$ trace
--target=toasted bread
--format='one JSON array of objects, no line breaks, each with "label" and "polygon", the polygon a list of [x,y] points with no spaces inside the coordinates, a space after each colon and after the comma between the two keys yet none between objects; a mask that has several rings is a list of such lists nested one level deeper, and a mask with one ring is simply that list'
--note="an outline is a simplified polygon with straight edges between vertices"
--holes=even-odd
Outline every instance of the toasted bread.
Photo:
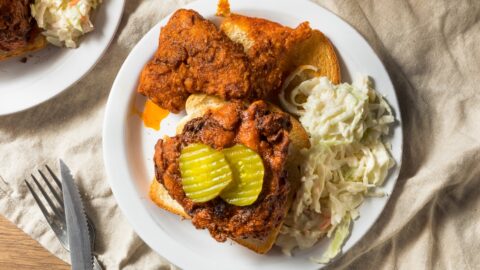
[{"label": "toasted bread", "polygon": [[[300,177],[298,166],[301,159],[297,156],[298,152],[297,149],[305,147],[309,147],[308,135],[299,122],[295,118],[291,117],[292,123],[292,129],[290,133],[290,137],[292,144],[292,148],[289,154],[286,167],[288,171],[288,179],[292,187],[288,204],[291,205],[292,197],[297,188]],[[217,97],[201,94],[194,94],[189,97],[186,104],[187,116],[177,125],[177,133],[181,133],[183,129],[183,125],[190,120],[194,118],[202,115],[210,108],[214,108],[222,105],[227,102]],[[151,184],[149,193],[151,200],[163,209],[187,219],[191,219],[179,203],[172,199],[167,190],[155,179]],[[249,238],[245,239],[231,239],[236,242],[258,253],[263,254],[269,251],[272,247],[282,226],[278,226],[274,231],[273,229],[266,238],[262,239]],[[272,111],[280,112],[281,109],[269,103]]]},{"label": "toasted bread", "polygon": [[311,37],[297,46],[291,60],[292,67],[297,67],[303,65],[310,65],[315,66],[318,70],[309,74],[309,77],[315,77],[326,76],[332,83],[337,84],[341,82],[341,75],[340,66],[334,47],[327,37],[319,30],[313,30]]},{"label": "toasted bread", "polygon": [[190,219],[190,218],[181,205],[170,196],[168,192],[163,185],[159,183],[155,178],[151,183],[150,188],[149,195],[151,199],[157,206],[174,214],[181,216],[185,218]]},{"label": "toasted bread", "polygon": [[[309,38],[299,43],[294,47],[293,52],[290,56],[290,72],[299,66],[304,65],[311,65],[319,69],[315,72],[306,72],[308,77],[313,77],[326,76],[335,84],[340,83],[341,78],[339,62],[333,46],[327,37],[323,33],[318,30],[312,30]],[[246,52],[257,43],[262,41],[264,33],[268,34],[274,23],[263,19],[256,18],[237,15],[223,10],[221,14],[225,17],[221,25],[222,31],[234,42],[242,44]]]},{"label": "toasted bread", "polygon": [[45,48],[47,45],[47,41],[45,37],[41,34],[39,29],[35,31],[32,38],[29,41],[27,45],[21,48],[19,48],[15,50],[10,51],[6,51],[0,50],[0,61],[8,59],[12,57],[18,56]]}]

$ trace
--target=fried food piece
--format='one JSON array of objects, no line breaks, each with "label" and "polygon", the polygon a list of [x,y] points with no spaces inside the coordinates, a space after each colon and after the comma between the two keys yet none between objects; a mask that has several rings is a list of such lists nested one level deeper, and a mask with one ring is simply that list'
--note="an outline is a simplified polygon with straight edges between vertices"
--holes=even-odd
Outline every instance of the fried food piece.
[{"label": "fried food piece", "polygon": [[[208,229],[215,240],[223,242],[228,237],[235,240],[250,239],[264,240],[272,237],[272,232],[277,231],[282,222],[288,209],[289,185],[285,168],[290,140],[288,134],[291,128],[291,123],[288,115],[269,111],[267,103],[261,101],[253,102],[249,107],[239,102],[230,102],[220,107],[211,109],[202,116],[193,119],[186,123],[182,133],[174,137],[167,137],[158,141],[156,145],[154,158],[156,177],[161,185],[165,187],[171,197],[181,205],[188,216],[192,218],[192,222],[198,229]],[[181,176],[179,169],[179,158],[182,148],[192,143],[203,143],[220,150],[240,143],[257,152],[262,158],[265,169],[265,173],[262,190],[257,200],[252,205],[244,206],[231,205],[219,198],[203,203],[193,203],[185,194],[182,187]],[[260,241],[269,245],[261,250],[265,252],[271,247],[274,241]]]},{"label": "fried food piece", "polygon": [[0,0],[0,60],[19,55],[29,51],[37,50],[45,47],[47,43],[45,38],[40,33],[40,31],[30,13],[29,0]]},{"label": "fried food piece", "polygon": [[32,52],[40,50],[44,48],[48,45],[48,43],[45,37],[41,34],[41,29],[36,26],[35,25],[35,30],[32,30],[31,38],[29,38],[29,40],[26,46],[16,48],[12,50],[8,51],[6,51],[0,50],[0,61],[5,60],[12,57],[19,56],[25,54],[29,52]]},{"label": "fried food piece", "polygon": [[[187,100],[185,110],[186,108],[187,116],[183,118],[177,126],[177,134],[182,133],[185,123],[192,119],[203,115],[208,109],[213,108],[217,108],[223,106],[228,102],[216,97],[203,94],[192,94]],[[298,120],[289,114],[292,125],[292,128],[289,133],[291,143],[294,147],[298,149],[309,148],[310,144],[309,137],[306,131]],[[285,113],[278,107],[272,103],[267,102],[269,110],[273,112]]]},{"label": "fried food piece", "polygon": [[234,43],[212,23],[194,11],[181,9],[174,13],[165,27],[161,30],[158,49],[154,57],[145,67],[141,74],[138,88],[138,92],[146,96],[163,108],[176,113],[184,108],[186,100],[191,93],[206,93],[218,96],[227,100],[231,99],[250,98],[250,83],[249,79],[250,73],[248,61],[241,45]]},{"label": "fried food piece", "polygon": [[[292,124],[292,128],[289,133],[290,147],[285,167],[288,173],[288,181],[291,187],[289,197],[287,204],[288,209],[291,204],[293,196],[298,188],[298,184],[300,181],[301,175],[299,167],[302,161],[302,157],[299,153],[298,149],[309,147],[309,139],[306,132],[299,122],[295,118],[290,116],[290,120]],[[203,94],[193,94],[187,99],[186,108],[187,116],[185,116],[177,126],[177,134],[181,134],[186,123],[195,118],[201,117],[211,109],[217,109],[229,103],[217,97]],[[184,209],[177,201],[173,199],[163,185],[154,179],[151,184],[149,196],[158,206],[170,212],[190,220],[190,216],[186,213]],[[264,254],[269,251],[276,239],[281,226],[278,226],[276,229],[272,230],[266,238],[260,239],[250,237],[242,239],[233,239],[238,243],[258,253]],[[270,103],[267,103],[269,111],[278,112],[282,112],[281,110]],[[244,106],[248,106],[246,102]]]},{"label": "fried food piece", "polygon": [[141,75],[138,91],[148,97],[154,102],[165,109],[175,112],[179,112],[184,108],[186,100],[191,93],[204,93],[217,96],[225,100],[238,99],[249,100],[262,99],[266,98],[279,89],[290,69],[290,59],[297,45],[311,36],[311,29],[306,22],[294,29],[289,28],[267,20],[232,14],[225,19],[221,26],[223,33],[215,25],[192,10],[178,10],[161,30],[158,50],[153,58],[145,67]]},{"label": "fried food piece", "polygon": [[29,0],[0,0],[0,50],[9,51],[17,49],[26,46],[28,42],[28,35],[32,27],[32,19],[29,6]]},{"label": "fried food piece", "polygon": [[311,36],[312,30],[307,22],[300,24],[297,28],[293,29],[265,19],[244,16],[232,13],[224,19],[220,27],[223,32],[232,40],[242,45],[249,60],[252,72],[251,80],[252,88],[257,98],[268,98],[273,93],[281,87],[286,76],[293,70],[291,64],[291,59],[296,47]]}]

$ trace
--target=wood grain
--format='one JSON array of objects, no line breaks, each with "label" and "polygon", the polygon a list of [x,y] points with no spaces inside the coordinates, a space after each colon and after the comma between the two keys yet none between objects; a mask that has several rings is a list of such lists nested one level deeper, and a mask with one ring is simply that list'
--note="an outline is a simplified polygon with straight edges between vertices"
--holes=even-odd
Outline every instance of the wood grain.
[{"label": "wood grain", "polygon": [[70,269],[69,265],[57,258],[46,250],[37,242],[31,238],[13,224],[8,221],[4,217],[0,216],[0,269],[21,270],[43,270],[47,269],[54,270],[63,270]]}]

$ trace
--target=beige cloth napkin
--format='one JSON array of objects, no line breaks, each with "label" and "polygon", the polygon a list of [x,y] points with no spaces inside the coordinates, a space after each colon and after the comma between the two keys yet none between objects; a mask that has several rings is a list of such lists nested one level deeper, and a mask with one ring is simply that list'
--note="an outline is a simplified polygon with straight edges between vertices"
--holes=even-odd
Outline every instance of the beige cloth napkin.
[{"label": "beige cloth napkin", "polygon": [[[480,263],[480,161],[480,11],[480,1],[411,1],[389,0],[342,1],[326,0],[318,3],[339,15],[362,33],[382,59],[395,85],[402,110],[405,144],[402,170],[395,190],[385,210],[372,230],[352,249],[328,268],[375,269],[476,269]],[[188,1],[129,0],[117,35],[106,55],[85,78],[59,96],[37,107],[21,113],[0,118],[0,212],[53,253],[67,262],[68,257],[45,222],[22,180],[39,165],[47,163],[56,166],[56,159],[62,156],[74,172],[85,201],[87,211],[97,227],[97,250],[100,259],[108,269],[169,269],[174,267],[144,244],[133,231],[116,204],[106,180],[102,156],[102,124],[105,106],[111,85],[119,68],[131,49],[150,28],[162,18]]]}]

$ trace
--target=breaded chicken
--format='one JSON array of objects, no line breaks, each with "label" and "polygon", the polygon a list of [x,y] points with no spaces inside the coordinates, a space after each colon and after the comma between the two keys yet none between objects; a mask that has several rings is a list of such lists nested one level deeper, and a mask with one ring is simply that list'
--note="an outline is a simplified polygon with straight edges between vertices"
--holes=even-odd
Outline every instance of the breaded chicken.
[{"label": "breaded chicken", "polygon": [[192,93],[205,93],[218,96],[224,99],[237,99],[250,98],[250,72],[248,60],[241,45],[233,42],[211,22],[205,19],[195,11],[180,9],[174,13],[165,27],[161,30],[158,49],[154,57],[145,67],[141,74],[138,91],[160,106],[172,112],[178,112],[184,109],[186,99]]},{"label": "breaded chicken", "polygon": [[[224,242],[227,237],[239,241],[249,238],[262,240],[271,235],[272,231],[278,232],[278,228],[282,223],[289,205],[288,200],[290,186],[287,180],[287,173],[285,169],[290,141],[289,134],[292,127],[289,116],[283,113],[269,111],[268,104],[263,101],[257,101],[248,106],[238,102],[229,102],[224,105],[206,112],[203,116],[195,118],[186,123],[182,133],[174,137],[165,137],[156,143],[154,159],[156,178],[167,191],[173,199],[181,205],[196,227],[200,229],[208,229],[213,237],[218,241]],[[179,168],[179,158],[182,148],[193,143],[203,143],[220,150],[238,143],[242,144],[257,152],[262,158],[265,168],[265,173],[262,190],[258,198],[253,204],[245,206],[237,206],[229,204],[219,198],[203,203],[195,203],[185,195],[182,185],[182,180]],[[274,241],[268,241],[269,245],[264,251],[269,250]]]},{"label": "breaded chicken", "polygon": [[275,93],[281,86],[290,68],[290,58],[296,46],[311,36],[311,30],[307,23],[303,23],[295,29],[289,28],[267,20],[242,16],[233,14],[226,18],[221,27],[224,32],[220,31],[215,25],[194,11],[181,9],[175,12],[165,27],[161,30],[158,49],[153,59],[147,64],[142,72],[138,88],[138,92],[146,96],[161,107],[173,112],[178,112],[184,109],[186,99],[193,93],[204,93],[220,97],[225,100],[238,99],[247,100],[264,99]]},{"label": "breaded chicken", "polygon": [[242,45],[248,57],[252,74],[251,79],[252,90],[256,91],[255,96],[259,98],[267,98],[273,93],[281,87],[286,76],[292,71],[291,58],[296,48],[311,36],[312,30],[307,22],[300,24],[297,28],[293,29],[265,19],[249,17],[235,14],[232,13],[226,16],[220,27],[223,32],[232,40]]},{"label": "breaded chicken", "polygon": [[38,27],[35,21],[31,15],[29,6],[31,1],[27,0],[0,0],[0,61],[15,56],[23,54],[27,52],[33,51],[44,48],[47,44],[45,37],[41,35],[41,31]]},{"label": "breaded chicken", "polygon": [[0,50],[8,51],[23,47],[27,45],[30,31],[32,28],[32,16],[30,15],[29,0],[0,0]]}]

